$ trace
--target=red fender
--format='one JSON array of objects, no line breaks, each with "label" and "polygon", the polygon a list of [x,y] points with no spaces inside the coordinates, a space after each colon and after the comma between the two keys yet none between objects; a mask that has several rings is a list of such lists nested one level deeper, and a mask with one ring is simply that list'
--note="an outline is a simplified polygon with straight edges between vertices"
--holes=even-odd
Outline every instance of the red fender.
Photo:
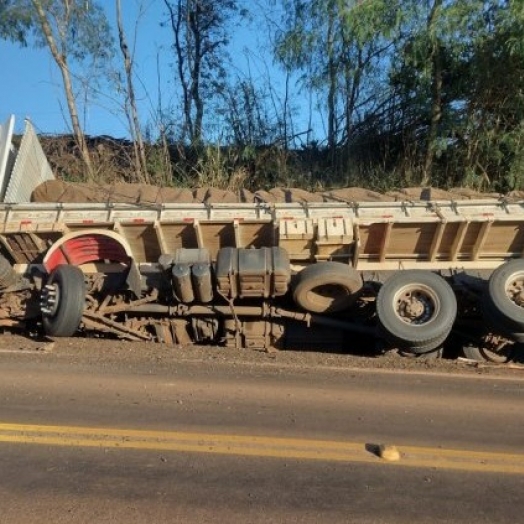
[{"label": "red fender", "polygon": [[104,230],[91,230],[87,231],[78,231],[65,235],[52,245],[44,257],[43,264],[48,274],[57,266],[63,264],[69,264],[77,266],[88,263],[103,260],[108,260],[112,262],[119,262],[128,265],[132,256],[130,248],[126,240],[120,235],[112,231]]}]

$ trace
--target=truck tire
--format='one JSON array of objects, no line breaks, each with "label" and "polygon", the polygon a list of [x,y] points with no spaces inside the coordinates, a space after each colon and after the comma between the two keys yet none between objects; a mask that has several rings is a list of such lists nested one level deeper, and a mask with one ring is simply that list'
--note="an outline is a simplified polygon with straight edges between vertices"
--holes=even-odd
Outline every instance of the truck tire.
[{"label": "truck tire", "polygon": [[58,265],[51,273],[47,283],[43,290],[41,298],[42,320],[45,333],[50,336],[61,337],[68,337],[73,335],[79,327],[85,306],[86,292],[86,287],[83,273],[78,267],[69,265]]},{"label": "truck tire", "polygon": [[377,297],[377,314],[379,322],[379,331],[388,342],[395,344],[401,349],[407,349],[414,353],[422,354],[436,349],[442,345],[451,331],[457,312],[457,302],[453,290],[445,280],[437,274],[421,270],[407,270],[396,273],[387,280],[381,288]]},{"label": "truck tire", "polygon": [[426,352],[417,352],[402,350],[399,351],[399,355],[405,358],[416,358],[424,361],[435,360],[443,357],[444,350],[442,346],[441,346]]},{"label": "truck tire", "polygon": [[4,256],[0,255],[0,289],[5,289],[15,285],[18,281],[18,277],[12,266],[8,260]]},{"label": "truck tire", "polygon": [[483,297],[483,311],[487,321],[491,324],[494,329],[499,330],[509,337],[521,341],[524,330],[524,259],[515,259],[501,265],[493,272],[489,280],[487,290]]},{"label": "truck tire", "polygon": [[342,311],[354,304],[363,285],[361,275],[353,268],[345,264],[336,262],[321,262],[305,268],[298,274],[293,286],[293,299],[301,308],[314,313],[333,313]]},{"label": "truck tire", "polygon": [[507,363],[511,358],[513,354],[513,347],[509,347],[499,352],[492,351],[479,345],[467,344],[462,347],[462,354],[468,359],[480,362]]}]

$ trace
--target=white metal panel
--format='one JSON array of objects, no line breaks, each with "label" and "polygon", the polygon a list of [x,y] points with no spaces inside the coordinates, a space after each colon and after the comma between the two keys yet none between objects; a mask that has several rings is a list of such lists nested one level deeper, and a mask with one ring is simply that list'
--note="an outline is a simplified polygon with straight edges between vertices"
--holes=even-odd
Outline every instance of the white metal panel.
[{"label": "white metal panel", "polygon": [[5,203],[21,203],[30,201],[30,197],[33,191],[37,186],[45,181],[54,179],[55,178],[32,125],[29,120],[26,120],[26,127],[7,188],[4,199]]},{"label": "white metal panel", "polygon": [[4,124],[0,126],[0,200],[3,200],[8,182],[9,182],[9,176],[16,154],[14,147],[12,145],[12,137],[15,119],[13,114]]}]

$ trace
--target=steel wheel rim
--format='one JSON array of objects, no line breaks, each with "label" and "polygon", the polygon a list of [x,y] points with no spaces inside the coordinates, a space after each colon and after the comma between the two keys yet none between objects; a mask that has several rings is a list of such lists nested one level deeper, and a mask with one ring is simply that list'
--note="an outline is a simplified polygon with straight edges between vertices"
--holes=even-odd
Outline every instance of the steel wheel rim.
[{"label": "steel wheel rim", "polygon": [[510,347],[506,348],[506,347],[499,351],[493,350],[486,348],[481,347],[479,350],[486,360],[490,362],[497,363],[504,363],[508,362],[511,358],[514,349]]},{"label": "steel wheel rim", "polygon": [[520,308],[524,308],[524,271],[520,271],[512,274],[506,279],[504,287],[505,294],[512,304]]},{"label": "steel wheel rim", "polygon": [[400,288],[395,295],[393,301],[395,314],[401,321],[408,325],[417,326],[425,325],[430,322],[439,314],[441,307],[441,302],[436,292],[430,287],[423,284],[409,284]]}]

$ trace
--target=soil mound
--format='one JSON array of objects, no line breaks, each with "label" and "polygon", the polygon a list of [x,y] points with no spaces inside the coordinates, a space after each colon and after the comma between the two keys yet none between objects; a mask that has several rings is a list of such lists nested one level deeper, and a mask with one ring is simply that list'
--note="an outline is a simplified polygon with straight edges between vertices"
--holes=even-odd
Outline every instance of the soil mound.
[{"label": "soil mound", "polygon": [[[298,188],[274,188],[268,191],[260,190],[253,193],[244,189],[233,191],[214,188],[201,188],[191,189],[187,188],[159,187],[141,184],[119,183],[104,185],[92,185],[84,183],[68,183],[61,180],[45,181],[35,189],[31,198],[31,202],[82,203],[115,203],[146,204],[150,205],[172,203],[250,203],[254,202],[271,203],[306,203],[351,202],[423,201],[434,200],[461,200],[485,198],[501,198],[500,194],[482,193],[466,188],[457,188],[447,191],[435,188],[412,187],[388,192],[384,194],[359,187],[344,188],[325,191],[311,192]],[[524,199],[524,192],[512,192],[506,196],[513,200]]]}]

